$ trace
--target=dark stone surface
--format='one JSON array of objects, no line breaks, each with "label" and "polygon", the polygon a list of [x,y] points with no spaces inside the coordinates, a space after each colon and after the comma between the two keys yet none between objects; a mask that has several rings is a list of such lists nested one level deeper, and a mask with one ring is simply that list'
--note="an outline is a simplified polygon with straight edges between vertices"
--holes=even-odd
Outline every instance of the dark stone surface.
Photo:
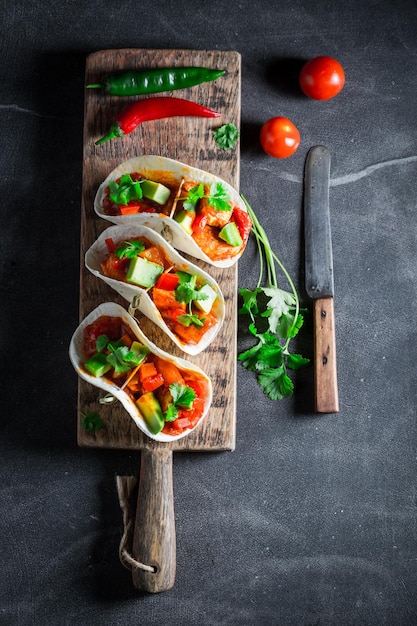
[{"label": "dark stone surface", "polygon": [[[0,533],[2,562],[0,624],[48,626],[110,624],[351,626],[385,624],[407,626],[417,623],[416,460],[416,240],[417,122],[416,105],[417,7],[414,1],[370,0],[341,3],[301,0],[261,3],[244,1],[180,2],[26,2],[2,3],[0,108],[1,162],[1,362],[2,380]],[[331,191],[340,414],[318,416],[312,412],[312,368],[298,373],[294,398],[273,404],[267,400],[251,375],[239,366],[237,444],[235,452],[218,454],[182,453],[174,456],[174,486],[177,532],[177,578],[174,590],[155,596],[137,594],[117,555],[123,522],[116,495],[115,475],[138,474],[140,456],[126,452],[79,449],[76,444],[76,377],[67,358],[68,342],[78,320],[79,232],[82,161],[83,79],[86,54],[96,50],[121,47],[226,49],[242,53],[241,189],[268,230],[273,246],[297,282],[304,304],[309,305],[303,290],[302,179],[305,156],[312,144],[327,144],[332,154]],[[337,57],[345,67],[347,79],[343,93],[327,103],[310,101],[299,92],[296,77],[302,61],[321,54]],[[289,116],[300,129],[303,142],[294,157],[280,162],[263,155],[258,140],[260,124],[275,115]],[[254,287],[257,281],[254,244],[239,264],[239,286]],[[311,323],[307,321],[299,348],[311,355]],[[238,346],[247,342],[242,323]]]}]

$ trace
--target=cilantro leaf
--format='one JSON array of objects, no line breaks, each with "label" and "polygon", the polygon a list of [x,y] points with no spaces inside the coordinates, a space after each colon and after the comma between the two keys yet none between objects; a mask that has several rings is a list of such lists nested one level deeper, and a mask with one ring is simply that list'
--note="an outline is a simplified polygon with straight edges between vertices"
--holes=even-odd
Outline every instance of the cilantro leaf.
[{"label": "cilantro leaf", "polygon": [[195,211],[197,203],[200,199],[204,197],[204,183],[199,183],[201,184],[196,185],[189,190],[187,197],[183,203],[183,208],[187,211]]},{"label": "cilantro leaf", "polygon": [[229,123],[222,126],[213,132],[214,138],[217,145],[220,149],[226,150],[234,148],[237,141],[239,137],[239,130],[233,123]]},{"label": "cilantro leaf", "polygon": [[256,365],[256,370],[261,370],[269,368],[273,368],[281,366],[283,361],[282,348],[276,338],[273,339],[275,340],[269,343],[264,343],[259,353],[258,361]]},{"label": "cilantro leaf", "polygon": [[87,431],[91,432],[92,431],[96,431],[100,430],[103,426],[103,421],[100,415],[96,412],[90,412],[83,414],[82,427]]},{"label": "cilantro leaf", "polygon": [[259,311],[257,299],[258,294],[263,290],[261,288],[257,288],[253,291],[246,289],[241,288],[239,291],[242,297],[243,301],[243,306],[237,311],[241,314],[252,314],[256,315]]},{"label": "cilantro leaf", "polygon": [[243,352],[238,355],[238,360],[242,361],[242,365],[249,371],[254,371],[257,369],[257,365],[261,348],[264,342],[260,341],[258,343],[247,350]]},{"label": "cilantro leaf", "polygon": [[194,389],[188,386],[174,382],[168,387],[172,398],[172,403],[169,403],[167,409],[164,414],[164,419],[167,421],[174,421],[177,419],[179,412],[178,407],[187,409],[191,409],[196,396]]},{"label": "cilantro leaf", "polygon": [[198,315],[194,314],[183,314],[177,317],[177,321],[184,326],[188,327],[192,324],[198,327],[200,327],[204,326],[204,324],[205,318],[199,318]]},{"label": "cilantro leaf", "polygon": [[302,368],[309,364],[310,360],[298,354],[288,354],[287,357],[287,364],[290,369],[295,370]]},{"label": "cilantro leaf", "polygon": [[207,203],[217,211],[230,211],[232,207],[227,191],[223,184],[218,182],[214,183],[210,186],[210,193],[207,197]]},{"label": "cilantro leaf", "polygon": [[187,409],[191,409],[196,396],[195,390],[191,387],[174,382],[169,387],[170,392],[174,402],[175,406],[180,406]]},{"label": "cilantro leaf", "polygon": [[101,352],[107,345],[109,341],[107,335],[103,334],[96,338],[96,348],[97,352]]},{"label": "cilantro leaf", "polygon": [[111,351],[107,358],[108,363],[113,366],[116,373],[123,373],[129,371],[131,368],[127,361],[129,357],[129,350],[126,346],[114,347],[109,344],[108,347]]},{"label": "cilantro leaf", "polygon": [[135,240],[131,241],[124,241],[116,248],[115,253],[117,257],[121,259],[126,258],[132,259],[139,255],[145,248],[143,241],[139,240]]},{"label": "cilantro leaf", "polygon": [[175,404],[170,403],[167,408],[167,409],[164,414],[164,420],[168,422],[170,422],[174,421],[178,418],[179,412],[179,410],[173,405]]},{"label": "cilantro leaf", "polygon": [[209,194],[205,195],[205,189],[203,183],[196,185],[190,189],[185,197],[179,199],[183,200],[183,208],[187,211],[196,211],[198,201],[202,199],[206,199],[208,204],[217,211],[230,211],[233,207],[226,188],[223,183],[216,182],[211,184],[209,190]]},{"label": "cilantro leaf", "polygon": [[263,370],[258,376],[259,385],[263,388],[266,395],[272,400],[276,400],[291,396],[292,395],[294,386],[291,380],[286,373],[284,365],[278,368],[271,368]]},{"label": "cilantro leaf", "polygon": [[270,298],[267,304],[267,308],[269,316],[269,330],[273,333],[277,332],[277,328],[282,315],[286,315],[289,311],[291,306],[294,306],[295,302],[293,294],[280,289],[271,287],[272,288],[264,288],[263,291],[266,296]]},{"label": "cilantro leaf", "polygon": [[132,179],[130,174],[126,174],[121,177],[119,182],[113,181],[114,180],[109,181],[109,197],[112,202],[121,205],[127,205],[130,201],[143,199],[143,194],[141,186],[141,181],[135,181]]},{"label": "cilantro leaf", "polygon": [[197,276],[195,275],[188,274],[184,272],[177,272],[180,278],[179,283],[175,291],[175,298],[178,302],[188,304],[193,301],[200,300],[204,300],[208,299],[208,295],[196,288]]}]

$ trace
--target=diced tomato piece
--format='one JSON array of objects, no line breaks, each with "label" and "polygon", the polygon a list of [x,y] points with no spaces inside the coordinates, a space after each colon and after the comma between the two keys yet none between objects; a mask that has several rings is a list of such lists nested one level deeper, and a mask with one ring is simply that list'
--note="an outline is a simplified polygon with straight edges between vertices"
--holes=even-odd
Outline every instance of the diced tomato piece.
[{"label": "diced tomato piece", "polygon": [[175,290],[178,285],[179,281],[179,277],[176,273],[166,272],[159,277],[156,283],[155,287],[159,289],[170,291]]},{"label": "diced tomato piece", "polygon": [[119,209],[121,214],[124,215],[136,214],[136,213],[140,212],[140,204],[136,202],[132,202],[126,205],[119,205]]},{"label": "diced tomato piece", "polygon": [[196,216],[196,217],[193,222],[192,228],[193,234],[201,234],[207,224],[207,215],[201,213]]},{"label": "diced tomato piece", "polygon": [[111,238],[106,238],[105,241],[105,243],[107,247],[109,253],[113,253],[115,251],[116,247],[114,240]]},{"label": "diced tomato piece", "polygon": [[248,237],[252,227],[252,222],[251,218],[248,213],[244,210],[234,206],[232,214],[232,221],[235,222],[240,234],[243,241],[246,241]]},{"label": "diced tomato piece", "polygon": [[155,365],[157,370],[163,377],[166,385],[168,386],[173,383],[176,382],[184,386],[184,379],[179,369],[172,363],[166,360],[159,357],[155,357]]}]

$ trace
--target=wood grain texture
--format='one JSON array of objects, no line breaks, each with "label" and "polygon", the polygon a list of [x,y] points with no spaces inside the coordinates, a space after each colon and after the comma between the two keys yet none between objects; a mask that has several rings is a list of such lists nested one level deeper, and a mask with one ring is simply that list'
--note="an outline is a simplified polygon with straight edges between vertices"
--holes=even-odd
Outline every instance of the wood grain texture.
[{"label": "wood grain texture", "polygon": [[335,331],[334,308],[333,298],[322,298],[314,300],[314,350],[315,360],[314,364],[315,386],[315,407],[317,412],[322,413],[337,413],[339,409],[337,375],[336,348]]},{"label": "wood grain texture", "polygon": [[[166,94],[195,101],[220,112],[223,116],[218,119],[186,118],[169,118],[142,124],[130,135],[96,146],[94,142],[107,131],[119,111],[135,98],[120,98],[106,95],[96,90],[86,90],[85,103],[81,230],[80,321],[101,302],[114,300],[126,308],[127,304],[109,287],[89,273],[84,266],[84,253],[98,236],[110,223],[97,217],[93,208],[95,194],[102,181],[118,164],[130,158],[146,154],[153,154],[172,158],[206,170],[221,177],[238,189],[240,157],[238,145],[234,150],[223,151],[216,147],[212,134],[214,129],[225,123],[232,123],[240,127],[240,56],[237,52],[214,51],[125,49],[100,51],[89,55],[86,64],[86,84],[99,82],[105,75],[126,69],[193,65],[225,69],[227,73],[219,80]],[[236,366],[237,268],[218,269],[191,258],[214,277],[224,293],[226,305],[226,318],[222,329],[208,349],[196,357],[186,357],[207,372],[213,383],[213,403],[208,415],[200,426],[188,436],[176,442],[165,444],[156,443],[143,435],[122,407],[117,404],[105,406],[98,403],[100,391],[79,379],[78,442],[79,446],[139,450],[156,449],[160,446],[174,450],[233,450],[235,445],[236,411]],[[138,314],[138,320],[145,334],[160,347],[177,356],[185,356],[153,323]],[[82,413],[98,410],[104,419],[104,428],[96,433],[87,432],[81,427]]]},{"label": "wood grain texture", "polygon": [[145,450],[141,451],[141,462],[137,509],[133,542],[132,555],[135,560],[155,568],[153,572],[139,568],[132,568],[132,579],[135,587],[153,593],[158,593],[171,589],[175,583],[176,567],[176,550],[172,474],[172,451],[166,448],[160,448],[153,451]]}]

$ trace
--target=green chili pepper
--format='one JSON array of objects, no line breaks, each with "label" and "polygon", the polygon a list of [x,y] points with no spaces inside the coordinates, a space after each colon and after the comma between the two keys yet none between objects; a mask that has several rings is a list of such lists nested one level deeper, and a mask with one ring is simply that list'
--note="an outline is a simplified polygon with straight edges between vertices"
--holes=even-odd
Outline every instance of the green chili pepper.
[{"label": "green chili pepper", "polygon": [[218,70],[201,67],[180,67],[176,68],[152,69],[141,71],[129,71],[119,74],[111,75],[102,83],[89,84],[85,87],[97,89],[101,88],[108,94],[118,96],[123,96],[144,95],[186,88],[205,82],[215,80],[224,74],[226,70]]}]

